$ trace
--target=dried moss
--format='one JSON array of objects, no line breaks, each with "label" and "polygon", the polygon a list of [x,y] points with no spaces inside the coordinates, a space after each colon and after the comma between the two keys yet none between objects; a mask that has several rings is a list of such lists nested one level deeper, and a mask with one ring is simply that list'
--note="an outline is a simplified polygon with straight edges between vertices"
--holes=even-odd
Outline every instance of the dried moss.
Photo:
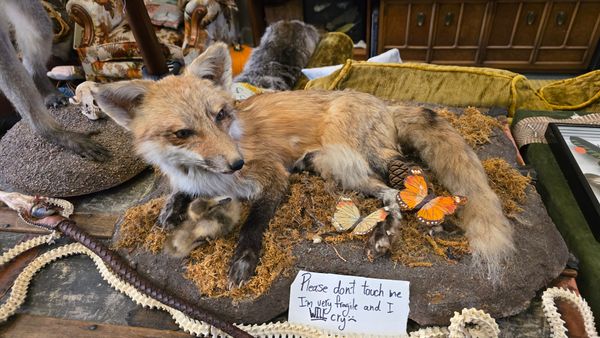
[{"label": "dried moss", "polygon": [[531,177],[523,175],[502,158],[491,158],[486,160],[482,161],[483,166],[489,178],[490,185],[499,197],[502,203],[505,214],[511,215],[522,211],[521,205],[526,201],[526,189],[531,181]]},{"label": "dried moss", "polygon": [[[461,230],[451,231],[444,234],[444,238],[439,237],[443,234],[434,234],[432,237],[429,233],[431,228],[423,225],[418,222],[414,213],[406,213],[404,217],[405,222],[398,232],[393,238],[391,253],[391,260],[410,267],[428,267],[432,266],[436,263],[444,262],[453,264],[464,255],[469,254],[469,249],[468,242]],[[443,260],[431,261],[431,254],[441,257]],[[450,223],[458,221],[456,217],[452,216],[446,223]],[[449,229],[453,226],[448,225]]]},{"label": "dried moss", "polygon": [[[351,197],[363,215],[382,207],[379,200],[365,197],[355,192],[341,191],[332,183],[305,173],[290,176],[289,198],[280,207],[271,222],[264,238],[264,250],[255,276],[241,288],[228,289],[227,273],[237,240],[239,227],[226,237],[214,240],[198,248],[191,253],[185,276],[196,284],[201,293],[210,297],[255,298],[265,293],[277,277],[290,271],[295,262],[292,247],[302,241],[311,241],[319,235],[324,245],[331,245],[335,250],[335,244],[349,241],[358,242],[363,247],[369,236],[356,236],[349,233],[336,233],[330,221],[334,213],[336,203],[340,195]],[[468,241],[454,224],[459,224],[460,220],[452,215],[445,226],[451,231],[431,237],[428,233],[431,229],[419,223],[413,213],[405,213],[402,225],[395,234],[391,250],[391,260],[410,267],[429,267],[435,264],[452,264],[469,253]],[[131,249],[144,248],[154,253],[161,251],[166,234],[154,226],[164,200],[158,199],[130,209],[125,214],[117,247]],[[525,190],[531,179],[523,176],[502,159],[494,158],[482,162],[492,186],[502,201],[506,213],[518,212],[520,204],[526,200]],[[460,118],[447,110],[439,112],[453,124],[471,145],[478,145],[488,142],[497,121],[480,113],[475,109],[469,108]],[[436,181],[434,177],[428,175],[432,190],[437,194],[448,193]],[[432,254],[437,255],[441,259],[431,260]]]},{"label": "dried moss", "polygon": [[161,251],[167,234],[159,228],[155,226],[156,221],[164,202],[164,198],[159,198],[152,200],[145,204],[132,207],[125,212],[119,233],[120,236],[113,247],[116,249],[126,248],[127,249],[134,249],[140,247],[144,248],[155,254]]},{"label": "dried moss", "polygon": [[495,118],[482,114],[477,108],[469,107],[465,109],[463,114],[459,115],[453,113],[446,109],[441,109],[437,111],[442,117],[446,118],[465,140],[471,147],[481,146],[482,145],[490,142],[490,136],[492,135],[494,128],[500,128],[501,124]]}]

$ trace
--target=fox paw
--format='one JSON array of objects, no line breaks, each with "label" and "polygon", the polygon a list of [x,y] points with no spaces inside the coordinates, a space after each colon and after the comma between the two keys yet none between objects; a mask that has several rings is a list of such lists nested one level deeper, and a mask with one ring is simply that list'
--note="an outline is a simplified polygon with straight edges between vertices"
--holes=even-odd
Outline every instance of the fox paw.
[{"label": "fox paw", "polygon": [[396,220],[402,219],[402,215],[400,206],[397,200],[398,190],[394,189],[390,189],[383,193],[382,200],[384,204],[387,208],[391,216]]},{"label": "fox paw", "polygon": [[187,209],[191,201],[191,197],[181,192],[173,192],[167,199],[160,213],[156,222],[157,226],[165,230],[171,230],[183,223],[187,217]]},{"label": "fox paw", "polygon": [[387,234],[385,223],[382,223],[376,227],[370,237],[368,242],[367,255],[370,257],[379,257],[385,255],[390,250],[391,246],[391,242],[388,233]]},{"label": "fox paw", "polygon": [[229,283],[229,289],[240,287],[251,278],[254,274],[256,267],[258,263],[258,256],[255,252],[250,249],[244,249],[246,250],[236,251],[230,267],[228,275]]},{"label": "fox paw", "polygon": [[178,225],[182,223],[182,217],[172,212],[172,209],[164,207],[161,211],[156,222],[156,226],[165,230],[168,231],[175,229]]}]

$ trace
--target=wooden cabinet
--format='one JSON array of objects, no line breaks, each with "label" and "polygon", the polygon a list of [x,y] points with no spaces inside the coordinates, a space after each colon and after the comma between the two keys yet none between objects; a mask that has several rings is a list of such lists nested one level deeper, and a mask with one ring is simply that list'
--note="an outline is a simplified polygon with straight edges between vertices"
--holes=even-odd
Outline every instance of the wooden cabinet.
[{"label": "wooden cabinet", "polygon": [[597,46],[600,33],[600,0],[559,1],[532,0],[528,1],[500,0],[496,1],[454,0],[423,1],[413,0],[381,0],[380,5],[378,43],[378,52],[393,48],[400,49],[403,60],[441,64],[471,65],[504,68],[519,71],[563,71],[570,72],[586,70]]}]

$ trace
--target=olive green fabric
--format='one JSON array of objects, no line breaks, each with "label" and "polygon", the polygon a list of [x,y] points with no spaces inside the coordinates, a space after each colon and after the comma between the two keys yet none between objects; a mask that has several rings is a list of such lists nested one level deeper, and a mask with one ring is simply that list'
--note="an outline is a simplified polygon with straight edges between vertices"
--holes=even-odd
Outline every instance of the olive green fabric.
[{"label": "olive green fabric", "polygon": [[555,110],[567,110],[584,109],[588,111],[600,112],[600,69],[577,77],[554,82],[547,85],[539,89],[540,96]]},{"label": "olive green fabric", "polygon": [[[348,35],[338,32],[332,32],[325,34],[318,44],[306,67],[307,68],[312,68],[342,64],[352,57],[353,51],[353,41]],[[303,73],[296,83],[293,89],[303,89],[309,80]]]},{"label": "olive green fabric", "polygon": [[[535,143],[527,146],[525,157],[526,161],[534,167],[537,172],[537,183],[536,187],[546,205],[547,211],[561,233],[570,250],[579,260],[579,274],[577,280],[582,295],[588,302],[596,316],[596,324],[600,327],[600,295],[598,281],[600,281],[600,243],[596,241],[557,162],[549,145]],[[519,111],[515,116],[515,123],[524,118],[535,116],[551,116],[555,118],[569,118],[574,113],[563,111],[551,112]]]},{"label": "olive green fabric", "polygon": [[[511,117],[517,109],[538,110],[577,109],[594,107],[600,97],[598,79],[600,74],[582,76],[571,82],[563,80],[551,84],[535,92],[528,79],[522,75],[508,71],[499,69],[423,64],[416,63],[388,64],[363,62],[348,60],[342,69],[329,76],[309,81],[305,89],[352,89],[370,93],[382,98],[406,101],[415,101],[455,106],[468,106],[489,107],[496,106],[507,107]],[[568,101],[559,98],[566,95],[573,97]],[[570,103],[570,105],[555,105],[555,103]],[[587,88],[575,90],[574,86]]]}]

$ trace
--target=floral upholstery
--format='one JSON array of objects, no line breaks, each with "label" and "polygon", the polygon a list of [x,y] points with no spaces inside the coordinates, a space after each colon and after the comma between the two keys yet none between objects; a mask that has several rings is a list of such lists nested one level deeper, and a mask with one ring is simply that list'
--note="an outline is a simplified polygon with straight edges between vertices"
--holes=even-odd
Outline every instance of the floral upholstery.
[{"label": "floral upholstery", "polygon": [[[114,81],[123,79],[140,78],[143,62],[140,51],[126,21],[122,0],[70,0],[67,4],[67,10],[69,14],[83,29],[81,39],[74,44],[88,80],[102,82]],[[181,9],[183,25],[176,29],[163,26],[155,26],[155,31],[165,56],[169,60],[179,60],[183,63],[184,55],[189,53],[196,55],[202,52],[206,41],[202,22],[206,9],[198,4],[193,11],[193,16],[183,19],[183,8],[188,1],[179,0],[176,5],[170,5]],[[166,26],[173,26],[172,22]]]},{"label": "floral upholstery", "polygon": [[68,37],[72,35],[73,22],[69,17],[66,11],[64,0],[43,0],[41,3],[52,21],[54,37],[53,38],[53,42],[54,44],[62,42],[68,39]]},{"label": "floral upholstery", "polygon": [[148,12],[151,22],[156,26],[160,26],[174,29],[178,29],[183,21],[183,14],[181,9],[182,8],[178,6],[177,1],[161,2],[153,1],[149,0],[145,0],[146,8]]}]

